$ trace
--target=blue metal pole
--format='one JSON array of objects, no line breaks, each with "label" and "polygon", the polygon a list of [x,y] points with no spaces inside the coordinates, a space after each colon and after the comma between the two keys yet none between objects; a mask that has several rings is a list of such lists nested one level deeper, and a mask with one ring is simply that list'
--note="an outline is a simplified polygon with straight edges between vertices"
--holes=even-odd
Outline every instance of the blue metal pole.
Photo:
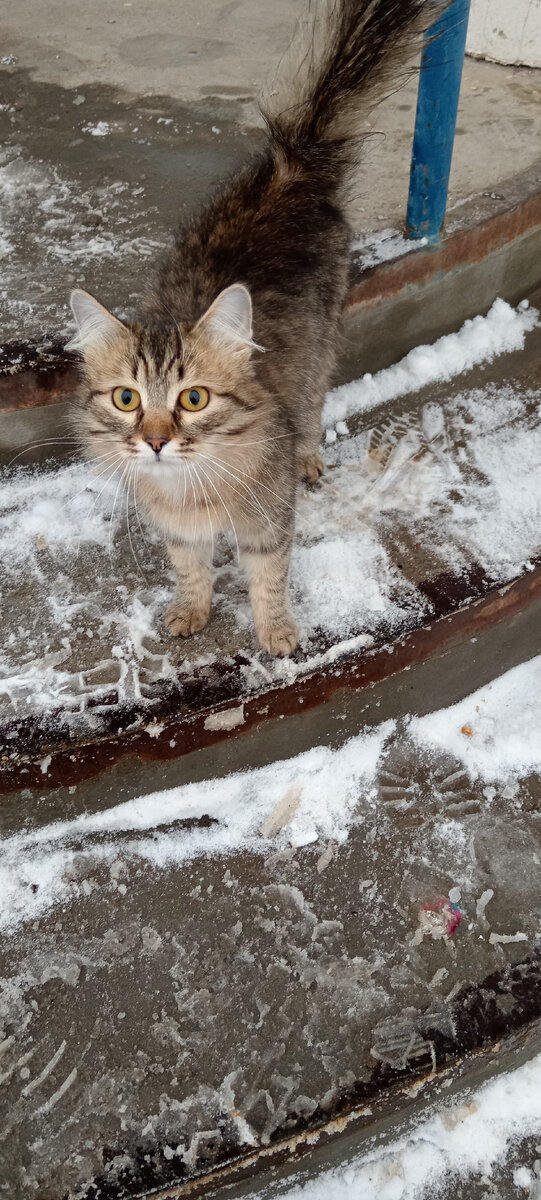
[{"label": "blue metal pole", "polygon": [[416,239],[425,238],[432,243],[437,243],[445,214],[467,30],[470,0],[455,0],[427,32],[422,55],[412,156],[407,214],[407,224],[409,236]]}]

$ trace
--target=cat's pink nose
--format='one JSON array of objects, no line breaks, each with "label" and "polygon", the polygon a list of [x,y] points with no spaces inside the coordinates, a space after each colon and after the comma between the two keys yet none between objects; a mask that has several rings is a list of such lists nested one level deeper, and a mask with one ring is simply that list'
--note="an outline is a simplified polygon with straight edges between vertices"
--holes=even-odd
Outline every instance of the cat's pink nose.
[{"label": "cat's pink nose", "polygon": [[167,437],[159,436],[150,436],[145,439],[155,453],[158,454],[169,439]]}]

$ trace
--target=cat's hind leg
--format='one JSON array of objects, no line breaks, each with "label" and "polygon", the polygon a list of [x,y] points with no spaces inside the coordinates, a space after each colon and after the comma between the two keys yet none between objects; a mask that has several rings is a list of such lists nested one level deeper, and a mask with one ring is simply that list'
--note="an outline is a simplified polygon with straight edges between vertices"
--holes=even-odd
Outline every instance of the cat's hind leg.
[{"label": "cat's hind leg", "polygon": [[212,594],[212,562],[213,548],[210,542],[192,546],[182,543],[167,543],[167,549],[178,578],[176,595],[167,608],[165,616],[165,625],[171,634],[186,637],[203,629],[209,620]]}]

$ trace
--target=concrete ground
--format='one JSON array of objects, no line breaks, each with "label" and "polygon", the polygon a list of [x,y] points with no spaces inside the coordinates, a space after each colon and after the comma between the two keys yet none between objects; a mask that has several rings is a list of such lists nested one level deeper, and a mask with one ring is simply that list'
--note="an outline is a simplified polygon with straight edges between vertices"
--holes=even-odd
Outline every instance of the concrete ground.
[{"label": "concrete ground", "polygon": [[[255,98],[266,78],[271,80],[302,7],[301,0],[264,6],[253,0],[232,4],[217,0],[204,5],[141,2],[114,4],[109,0],[82,9],[76,0],[59,3],[33,0],[1,17],[0,100],[0,256],[2,261],[0,343],[57,338],[67,330],[66,296],[74,282],[95,290],[106,303],[129,308],[136,300],[179,215],[193,208],[214,184],[248,156],[260,141],[261,133]],[[538,160],[541,135],[541,72],[466,60],[450,189],[449,220],[457,223],[463,199],[482,193],[500,200],[509,180]],[[368,121],[364,171],[352,200],[351,216],[355,230],[364,234],[404,224],[417,82],[413,80],[384,103]]]}]

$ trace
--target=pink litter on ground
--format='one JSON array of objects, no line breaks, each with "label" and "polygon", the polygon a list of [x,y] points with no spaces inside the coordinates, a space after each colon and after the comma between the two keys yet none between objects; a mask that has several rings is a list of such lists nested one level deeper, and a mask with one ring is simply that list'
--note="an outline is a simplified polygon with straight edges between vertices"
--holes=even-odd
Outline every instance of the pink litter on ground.
[{"label": "pink litter on ground", "polygon": [[[462,916],[462,912],[460,908],[456,903],[452,903],[447,897],[436,897],[435,899],[425,902],[421,907],[421,914],[426,914],[435,919],[434,923],[436,928],[440,922],[444,925],[444,933],[448,936],[452,936],[460,923]],[[428,928],[426,932],[431,932]]]}]

